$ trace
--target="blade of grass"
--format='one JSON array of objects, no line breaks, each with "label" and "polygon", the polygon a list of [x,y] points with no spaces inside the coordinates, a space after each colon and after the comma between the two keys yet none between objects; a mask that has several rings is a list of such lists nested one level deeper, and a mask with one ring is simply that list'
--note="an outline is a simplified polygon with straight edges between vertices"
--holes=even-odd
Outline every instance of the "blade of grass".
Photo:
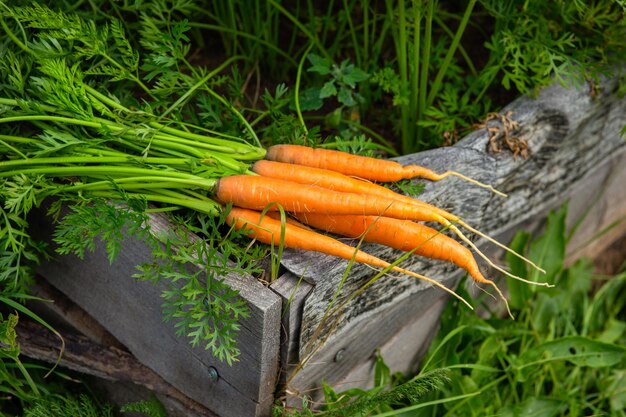
[{"label": "blade of grass", "polygon": [[[51,374],[60,362],[65,349],[65,342],[61,334],[37,314],[23,305],[18,303],[12,299],[0,295],[0,302],[3,303],[25,315],[43,326],[59,338],[61,345],[57,360],[53,366],[46,375],[47,376]],[[42,300],[42,299],[25,294],[12,294],[13,299],[32,300]],[[38,392],[35,385],[33,391]]]},{"label": "blade of grass", "polygon": [[319,52],[327,58],[332,59],[331,55],[328,52],[325,47],[321,44],[319,39],[306,28],[297,18],[281,5],[274,0],[269,0],[269,3],[274,7],[296,26],[317,48]]},{"label": "blade of grass", "polygon": [[470,0],[468,3],[463,16],[460,22],[455,35],[440,67],[431,85],[431,89],[428,95],[427,99],[425,99],[424,106],[431,105],[436,97],[442,85],[442,81],[455,54],[460,45],[460,41],[468,23],[477,0]]},{"label": "blade of grass", "polygon": [[298,65],[296,76],[295,91],[295,98],[294,96],[296,112],[299,120],[304,132],[305,138],[308,138],[308,130],[301,111],[300,105],[299,94],[304,63],[305,60],[313,46],[311,43],[304,52]]}]

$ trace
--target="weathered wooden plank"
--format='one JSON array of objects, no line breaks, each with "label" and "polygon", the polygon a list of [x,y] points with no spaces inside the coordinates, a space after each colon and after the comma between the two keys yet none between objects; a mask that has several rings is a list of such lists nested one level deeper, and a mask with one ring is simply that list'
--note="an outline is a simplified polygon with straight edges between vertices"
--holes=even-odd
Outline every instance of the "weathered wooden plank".
[{"label": "weathered wooden plank", "polygon": [[20,346],[20,354],[41,361],[56,365],[88,375],[92,375],[102,379],[118,382],[127,382],[145,387],[157,395],[162,395],[169,400],[173,401],[178,407],[185,408],[188,415],[211,417],[217,416],[166,382],[161,377],[144,365],[138,362],[134,356],[122,349],[93,342],[87,337],[73,333],[62,332],[63,342],[63,351],[61,356],[61,341],[45,327],[32,321],[21,319],[17,327],[16,331]]},{"label": "weathered wooden plank", "polygon": [[568,259],[573,260],[582,257],[595,258],[611,244],[626,233],[626,149],[616,152],[612,159],[598,167],[593,174],[589,176],[585,182],[578,185],[572,192],[577,197],[572,199],[569,205],[570,213],[568,224],[573,225],[579,221],[573,215],[586,213],[584,219],[572,237],[568,249]]},{"label": "weathered wooden plank", "polygon": [[[246,416],[269,415],[278,371],[281,298],[250,276],[228,275],[224,277],[226,283],[237,290],[250,307],[251,317],[241,320],[238,343],[241,350],[240,361],[230,366],[215,359],[209,351],[199,347],[194,348],[183,338],[176,336],[173,324],[162,322],[161,293],[166,287],[145,282],[135,282],[131,277],[137,265],[150,259],[149,250],[144,242],[129,237],[124,243],[124,249],[113,264],[109,264],[103,248],[99,245],[94,253],[88,253],[83,261],[71,255],[59,257],[41,267],[39,273],[97,320],[142,362],[188,396],[221,416]],[[169,227],[163,216],[153,215],[151,228],[154,232]],[[51,226],[43,215],[33,227],[49,235]],[[219,376],[216,381],[211,377],[215,370]]]},{"label": "weathered wooden plank", "polygon": [[[442,295],[433,302],[427,299],[429,307],[424,309],[417,315],[412,315],[411,319],[403,326],[395,327],[396,333],[377,349],[382,357],[386,365],[395,372],[400,372],[406,375],[415,372],[419,367],[421,359],[428,349],[431,341],[434,337],[439,326],[439,318],[449,298],[448,296]],[[342,389],[371,387],[374,381],[375,361],[375,356],[371,354],[369,360],[362,362],[352,369],[335,384]],[[399,309],[398,315],[407,315],[406,310]]]},{"label": "weathered wooden plank", "polygon": [[[504,110],[519,126],[510,132],[511,136],[526,142],[530,151],[529,158],[513,158],[511,152],[489,153],[490,136],[486,128],[477,130],[454,146],[397,158],[402,163],[417,163],[441,172],[452,169],[494,186],[508,194],[509,198],[502,198],[455,178],[449,178],[437,183],[428,183],[420,198],[451,211],[486,233],[507,243],[517,230],[535,230],[548,211],[570,200],[569,225],[589,206],[590,201],[602,200],[603,215],[584,229],[579,229],[582,241],[611,222],[624,217],[624,187],[619,187],[626,172],[626,143],[619,133],[626,122],[626,100],[615,96],[616,82],[606,81],[598,98],[594,98],[584,89],[566,88],[556,85],[546,88],[535,98],[525,97],[518,99]],[[389,323],[387,319],[399,305],[411,305],[411,300],[425,304],[424,308],[435,305],[440,297],[439,290],[406,278],[384,277],[369,287],[367,291],[348,301],[337,313],[336,327],[322,320],[341,282],[342,287],[336,305],[347,299],[372,276],[371,268],[354,266],[346,281],[341,280],[348,263],[325,256],[305,254],[290,250],[284,257],[283,263],[295,276],[302,276],[316,285],[304,305],[300,337],[300,359],[304,360],[311,349],[320,349],[291,380],[293,384],[289,389],[303,392],[317,386],[311,382],[323,377],[327,381],[344,381],[370,365],[373,348],[386,345],[396,330],[396,338],[409,323],[400,314],[396,323]],[[462,273],[441,263],[415,259],[405,263],[411,269],[453,285]],[[331,361],[338,348],[347,344],[353,354],[348,365]],[[387,259],[396,259],[399,253],[372,245],[364,245],[365,250]],[[432,328],[436,315],[426,318],[407,310],[410,321],[420,321],[417,327]],[[478,240],[478,245],[492,254],[498,252],[482,240]],[[503,129],[501,122],[492,119],[486,127]],[[499,275],[492,271],[487,274],[494,279]],[[415,353],[424,347],[415,346]]]},{"label": "weathered wooden plank", "polygon": [[35,312],[39,315],[46,318],[46,322],[56,329],[60,331],[68,328],[87,337],[94,342],[106,346],[121,349],[125,349],[124,345],[116,339],[92,317],[74,303],[64,294],[52,286],[43,278],[37,277],[34,284],[30,289],[30,293],[38,298],[27,303],[28,308]]},{"label": "weathered wooden plank", "polygon": [[279,378],[279,385],[283,388],[286,384],[288,375],[293,367],[297,365],[299,354],[299,340],[302,309],[307,297],[312,290],[313,286],[307,282],[287,272],[271,284],[269,288],[281,296],[283,308],[281,334],[281,347],[280,360],[281,366]]}]

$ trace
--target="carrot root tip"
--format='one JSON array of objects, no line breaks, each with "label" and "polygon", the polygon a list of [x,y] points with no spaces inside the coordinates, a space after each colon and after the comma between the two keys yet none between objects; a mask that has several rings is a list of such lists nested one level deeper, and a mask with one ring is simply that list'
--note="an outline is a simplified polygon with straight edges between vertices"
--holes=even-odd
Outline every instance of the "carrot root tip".
[{"label": "carrot root tip", "polygon": [[471,183],[480,187],[487,189],[496,194],[506,198],[508,195],[498,190],[492,186],[478,181],[472,178],[466,176],[458,172],[454,171],[447,171],[446,173],[439,175],[439,179],[442,179],[448,176],[455,176]]},{"label": "carrot root tip", "polygon": [[489,281],[489,285],[493,286],[495,290],[498,294],[501,300],[503,301],[508,314],[511,319],[515,320],[515,318],[512,313],[510,309],[510,307],[506,298],[498,287],[493,281]]}]

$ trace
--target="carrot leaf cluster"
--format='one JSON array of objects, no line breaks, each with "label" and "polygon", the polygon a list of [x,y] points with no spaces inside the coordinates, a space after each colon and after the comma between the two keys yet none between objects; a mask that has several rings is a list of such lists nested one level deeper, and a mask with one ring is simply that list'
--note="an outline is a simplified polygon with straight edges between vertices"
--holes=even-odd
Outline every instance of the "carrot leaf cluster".
[{"label": "carrot leaf cluster", "polygon": [[[232,364],[239,355],[236,339],[240,318],[249,316],[249,308],[236,291],[223,281],[228,276],[246,276],[260,272],[254,265],[264,255],[262,247],[250,251],[236,243],[237,234],[224,225],[219,205],[208,196],[219,177],[246,172],[250,163],[265,154],[253,129],[233,104],[213,89],[239,89],[240,78],[225,75],[234,59],[212,70],[188,62],[191,45],[189,23],[184,17],[192,5],[161,3],[156,8],[128,8],[115,17],[49,5],[43,2],[0,3],[1,32],[9,35],[0,37],[0,192],[0,294],[9,298],[29,291],[37,265],[48,257],[71,254],[81,257],[102,247],[113,264],[128,239],[141,239],[152,251],[152,260],[141,266],[135,279],[151,281],[162,288],[164,317],[193,345],[211,350],[219,359]],[[54,231],[49,241],[41,241],[32,232],[31,222],[36,215],[54,219]],[[158,237],[150,225],[151,212],[160,211],[179,231]],[[285,90],[277,89],[272,99],[278,107]],[[197,233],[195,240],[181,231],[185,230]]]}]

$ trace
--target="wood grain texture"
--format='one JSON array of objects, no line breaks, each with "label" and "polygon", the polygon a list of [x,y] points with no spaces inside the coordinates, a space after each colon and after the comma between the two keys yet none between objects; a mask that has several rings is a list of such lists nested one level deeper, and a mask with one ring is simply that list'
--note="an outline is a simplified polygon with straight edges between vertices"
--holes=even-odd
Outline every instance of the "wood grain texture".
[{"label": "wood grain texture", "polygon": [[[199,347],[193,348],[185,338],[176,336],[173,323],[163,323],[161,308],[161,293],[166,286],[142,282],[135,282],[131,277],[139,264],[150,260],[150,253],[144,242],[129,237],[124,243],[124,249],[114,263],[110,265],[102,245],[98,246],[95,252],[86,254],[84,261],[72,256],[58,257],[40,268],[39,273],[97,320],[141,362],[152,369],[172,385],[199,403],[221,416],[268,416],[273,402],[278,369],[281,298],[250,276],[228,275],[224,277],[226,283],[238,291],[250,308],[251,316],[240,321],[241,328],[238,334],[238,345],[241,351],[240,360],[231,366],[215,359],[209,351]],[[151,228],[154,233],[171,227],[162,216],[153,214]],[[43,215],[38,223],[30,223],[42,233],[49,235],[51,226]],[[212,381],[209,375],[210,366],[215,368],[219,375],[218,381]]]},{"label": "wood grain texture", "polygon": [[[307,282],[287,272],[271,284],[270,288],[282,298],[282,303],[283,307],[281,329],[281,348],[280,359],[281,367],[279,375],[279,386],[285,387],[288,376],[297,365],[299,356],[299,340],[302,311],[305,301],[312,290],[313,286]],[[282,396],[284,393],[277,393],[277,396]]]},{"label": "wood grain texture", "polygon": [[[453,146],[401,157],[397,160],[404,164],[420,164],[439,172],[454,170],[494,186],[510,196],[503,198],[456,178],[451,177],[436,183],[428,183],[420,198],[461,216],[465,221],[505,243],[519,230],[536,231],[549,211],[568,201],[570,207],[568,225],[572,225],[592,202],[604,210],[586,229],[579,229],[581,242],[625,214],[623,178],[626,173],[626,143],[619,133],[626,123],[626,100],[615,96],[616,83],[609,81],[601,85],[602,93],[593,99],[586,88],[578,89],[554,85],[542,90],[536,98],[525,97],[518,99],[501,112],[520,125],[511,135],[527,142],[531,152],[528,158],[514,158],[510,152],[490,153],[488,128],[503,128],[501,122],[492,119],[484,128],[475,131]],[[351,299],[350,295],[371,278],[374,272],[368,267],[354,265],[346,280],[341,281],[348,262],[321,255],[288,251],[282,262],[290,272],[316,284],[304,306],[299,344],[301,361],[312,350],[320,349],[292,380],[292,391],[304,391],[315,388],[310,381],[323,377],[327,381],[344,381],[347,376],[370,364],[373,350],[386,344],[394,332],[399,333],[413,322],[427,329],[434,329],[438,314],[423,318],[418,311],[405,309],[413,303],[425,303],[425,308],[435,305],[442,295],[440,290],[406,277],[387,276],[372,284],[366,291]],[[441,281],[449,286],[454,286],[462,274],[456,267],[412,257],[404,266]],[[364,245],[363,250],[392,261],[400,255],[396,252],[374,245]],[[335,326],[324,320],[324,313],[330,306],[341,283],[341,287],[334,305],[347,301],[337,312]],[[351,348],[351,364],[338,364],[331,360],[333,353],[342,347]],[[493,256],[500,252],[479,239],[477,245]],[[489,277],[498,279],[498,274],[483,268]],[[416,352],[424,347],[414,346]]]},{"label": "wood grain texture", "polygon": [[88,338],[95,343],[110,347],[114,347],[118,349],[125,350],[125,346],[116,339],[99,323],[82,309],[74,303],[63,293],[49,284],[44,278],[37,277],[34,284],[30,289],[31,294],[37,299],[27,301],[28,308],[35,312],[40,316],[46,318],[46,322],[52,326],[55,330],[78,333]]}]

